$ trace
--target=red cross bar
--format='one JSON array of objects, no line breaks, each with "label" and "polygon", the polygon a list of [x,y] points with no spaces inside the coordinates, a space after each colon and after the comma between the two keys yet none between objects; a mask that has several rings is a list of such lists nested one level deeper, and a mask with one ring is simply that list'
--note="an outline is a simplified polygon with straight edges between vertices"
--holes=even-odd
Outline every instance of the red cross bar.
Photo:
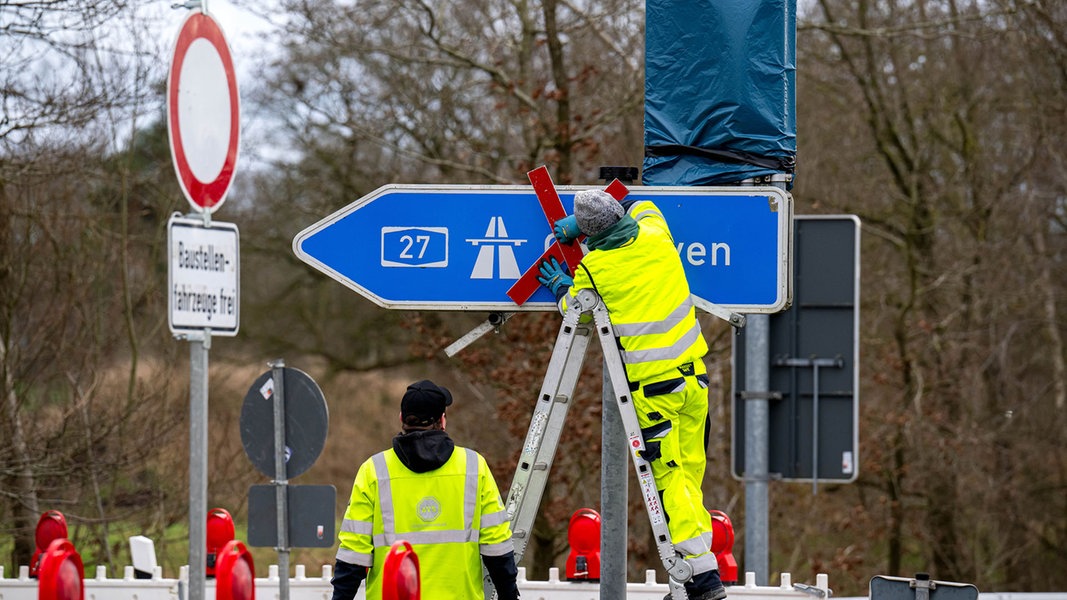
[{"label": "red cross bar", "polygon": [[[582,258],[583,254],[578,240],[568,244],[562,244],[557,240],[528,268],[506,293],[516,304],[520,306],[530,298],[540,285],[538,280],[540,264],[553,256],[562,265],[566,265],[567,271],[573,276],[574,269]],[[528,173],[528,177],[531,182],[540,205],[548,221],[550,229],[554,228],[555,223],[567,216],[546,166],[542,166]],[[624,198],[629,189],[616,178],[604,190],[617,200]]]}]

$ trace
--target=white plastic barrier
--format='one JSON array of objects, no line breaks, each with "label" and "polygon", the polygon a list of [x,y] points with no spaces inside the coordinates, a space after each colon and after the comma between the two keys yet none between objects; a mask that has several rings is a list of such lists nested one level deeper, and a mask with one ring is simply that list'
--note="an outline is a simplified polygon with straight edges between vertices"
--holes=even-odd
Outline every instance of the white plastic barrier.
[{"label": "white plastic barrier", "polygon": [[[181,567],[178,580],[161,578],[161,567],[155,568],[152,579],[136,579],[131,565],[125,568],[123,579],[107,579],[105,567],[97,567],[95,578],[85,580],[85,600],[181,600],[188,586],[188,566]],[[599,585],[594,583],[560,581],[558,568],[551,568],[548,581],[531,581],[526,579],[525,568],[519,568],[518,585],[523,600],[599,600]],[[827,576],[823,574],[817,576],[815,587],[822,592],[822,596],[794,589],[788,572],[780,575],[781,585],[777,587],[755,585],[755,573],[747,573],[745,584],[728,587],[728,596],[736,600],[827,600],[829,593]],[[289,600],[330,600],[332,593],[332,566],[323,565],[321,577],[307,578],[304,565],[295,565],[294,576],[289,579]],[[0,600],[37,600],[37,580],[29,578],[28,567],[20,567],[18,579],[6,579],[0,566]],[[655,582],[655,571],[649,570],[644,583],[627,583],[627,600],[661,600],[668,591],[668,584]],[[277,565],[269,565],[267,577],[255,579],[256,595],[259,600],[276,600],[279,596],[279,574]],[[215,579],[207,580],[205,588],[205,600],[215,600]],[[366,600],[362,586],[355,599]]]},{"label": "white plastic barrier", "polygon": [[[152,579],[135,579],[134,568],[130,566],[125,567],[122,579],[107,579],[105,566],[97,566],[95,578],[85,577],[85,600],[108,600],[113,598],[117,600],[178,600],[178,580],[162,578],[162,570],[159,566],[154,570]],[[38,600],[38,580],[29,578],[29,569],[26,565],[19,568],[19,575],[17,579],[5,579],[4,570],[0,565],[0,600]]]}]

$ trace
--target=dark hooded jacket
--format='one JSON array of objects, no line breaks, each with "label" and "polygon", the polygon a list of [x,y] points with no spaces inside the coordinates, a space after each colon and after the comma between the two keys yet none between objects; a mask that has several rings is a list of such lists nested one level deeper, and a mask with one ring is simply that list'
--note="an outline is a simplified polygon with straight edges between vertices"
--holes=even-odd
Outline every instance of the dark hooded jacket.
[{"label": "dark hooded jacket", "polygon": [[401,462],[408,468],[417,473],[425,473],[439,468],[451,457],[455,446],[453,441],[444,430],[419,430],[406,433],[402,433],[393,438],[392,446]]}]

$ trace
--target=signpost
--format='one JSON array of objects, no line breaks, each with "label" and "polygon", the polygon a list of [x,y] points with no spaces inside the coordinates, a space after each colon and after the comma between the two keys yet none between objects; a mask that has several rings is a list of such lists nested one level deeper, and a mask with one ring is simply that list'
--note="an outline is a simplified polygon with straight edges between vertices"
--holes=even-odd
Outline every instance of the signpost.
[{"label": "signpost", "polygon": [[772,474],[787,479],[811,478],[814,493],[820,480],[852,481],[858,475],[858,372],[859,222],[853,215],[797,217],[795,225],[795,305],[780,314],[754,316],[734,343],[733,462],[735,476],[745,481],[745,568],[765,583],[768,571],[768,485]]},{"label": "signpost", "polygon": [[[535,192],[528,186],[472,186],[386,185],[298,233],[292,244],[298,258],[381,306],[396,309],[517,311],[556,310],[555,300],[547,290],[539,289],[520,307],[507,292],[555,240]],[[693,294],[731,310],[747,313],[772,313],[784,309],[791,301],[789,266],[791,249],[792,203],[790,195],[775,187],[730,187],[714,188],[633,187],[625,198],[654,200],[670,224]],[[572,212],[574,193],[588,187],[562,186],[556,189],[567,212]]]},{"label": "signpost", "polygon": [[199,218],[186,220],[174,215],[168,225],[168,250],[171,258],[168,271],[169,323],[175,337],[190,341],[190,413],[189,600],[205,599],[205,567],[207,476],[208,355],[213,331],[221,335],[236,335],[239,325],[239,281],[238,238],[236,225],[218,223],[212,226],[211,214],[223,204],[232,182],[239,149],[239,98],[233,61],[221,28],[201,3],[201,10],[191,11],[183,23],[176,40],[167,81],[167,116],[169,144],[179,185]]},{"label": "signpost", "polygon": [[289,551],[291,547],[330,547],[334,542],[334,511],[336,491],[333,485],[291,486],[287,479],[300,475],[312,466],[324,447],[328,428],[328,412],[324,396],[312,378],[302,371],[285,366],[284,359],[270,362],[271,369],[255,380],[246,395],[241,409],[240,428],[243,447],[255,467],[273,479],[270,485],[251,486],[249,493],[249,543],[253,546],[274,546],[279,555],[279,599],[289,599]]}]

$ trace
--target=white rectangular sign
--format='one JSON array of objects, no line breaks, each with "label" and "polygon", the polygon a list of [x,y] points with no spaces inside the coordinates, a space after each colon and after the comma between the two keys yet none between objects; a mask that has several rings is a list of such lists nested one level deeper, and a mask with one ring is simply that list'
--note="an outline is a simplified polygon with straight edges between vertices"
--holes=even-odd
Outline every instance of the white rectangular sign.
[{"label": "white rectangular sign", "polygon": [[212,221],[206,228],[202,218],[187,218],[174,214],[168,224],[168,288],[169,324],[173,335],[178,336],[210,329],[213,335],[236,336],[239,326],[239,234],[236,225]]}]

